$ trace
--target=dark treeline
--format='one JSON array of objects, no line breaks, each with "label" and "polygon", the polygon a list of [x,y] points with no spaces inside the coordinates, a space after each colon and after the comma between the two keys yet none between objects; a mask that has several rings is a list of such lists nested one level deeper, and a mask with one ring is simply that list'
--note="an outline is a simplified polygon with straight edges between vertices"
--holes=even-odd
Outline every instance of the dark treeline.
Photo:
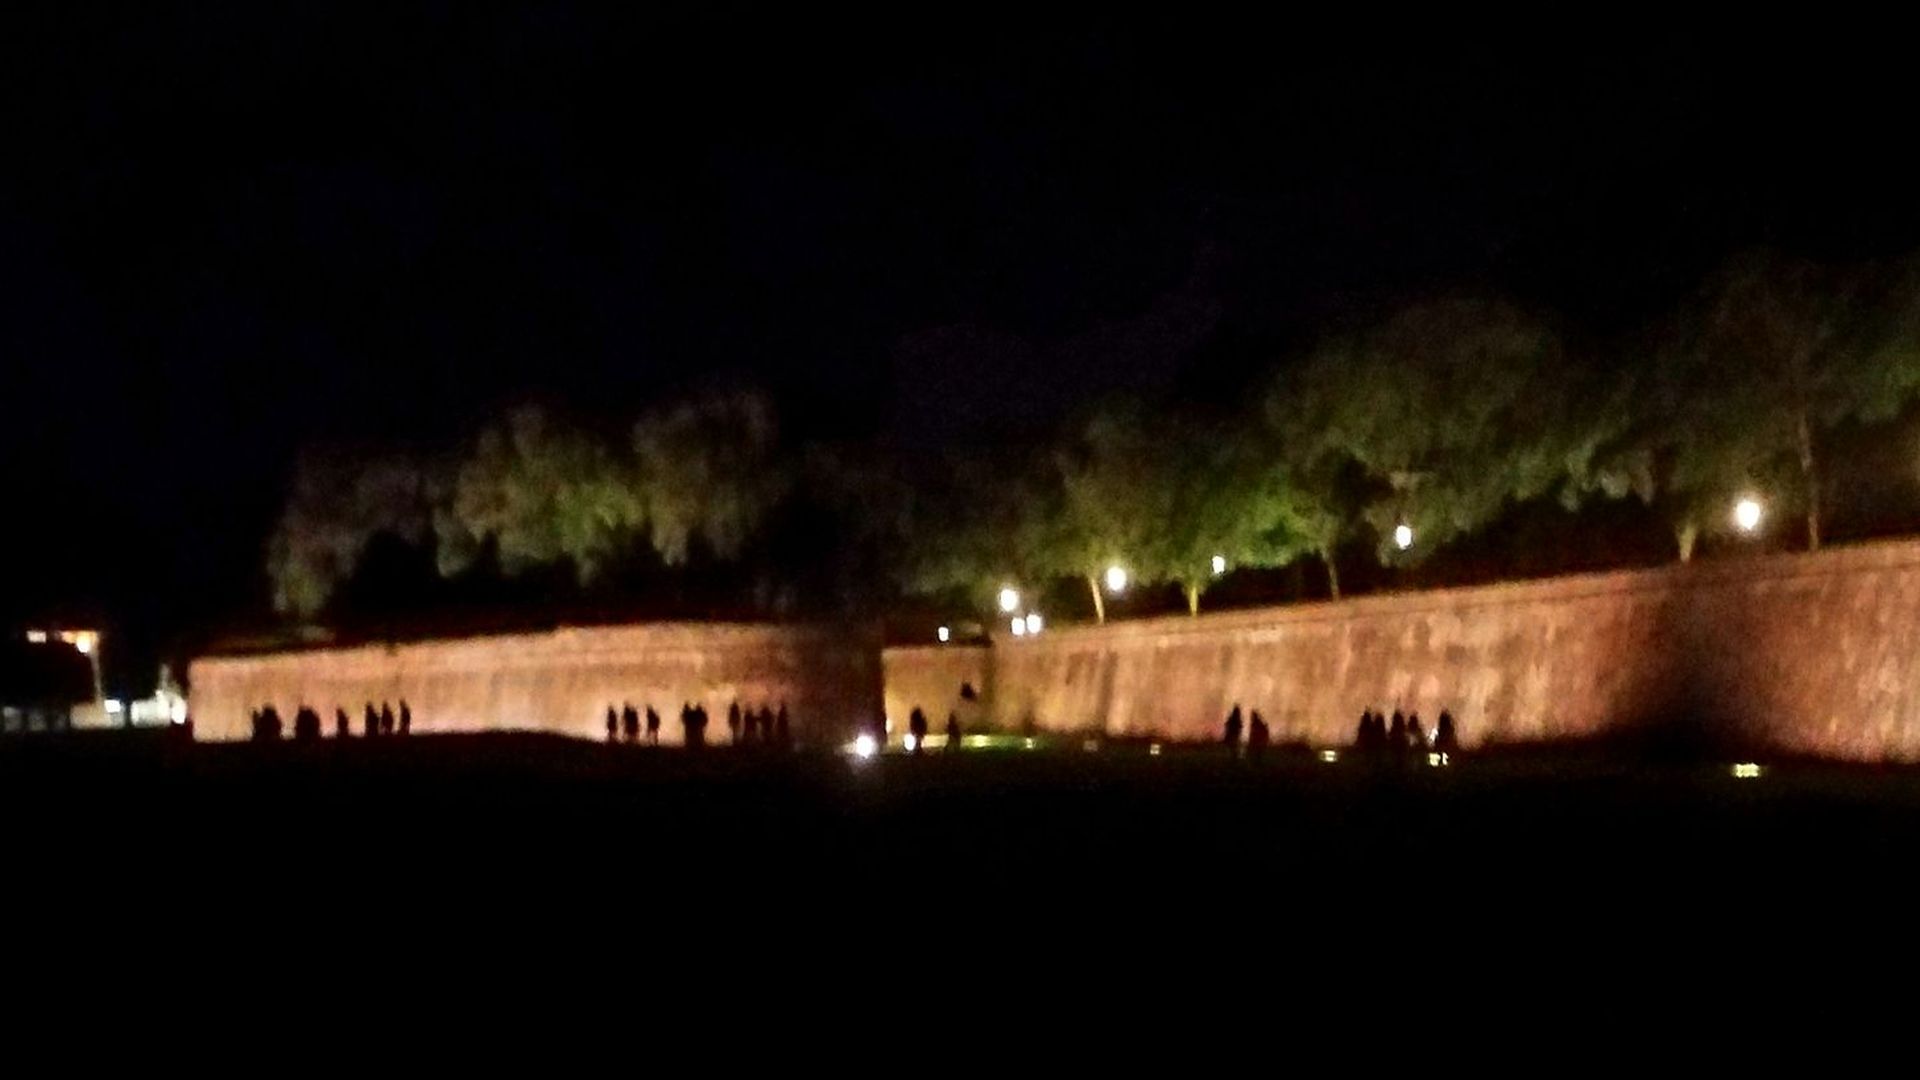
[{"label": "dark treeline", "polygon": [[1731,259],[1665,317],[1601,342],[1507,297],[1460,293],[1404,304],[1283,360],[1232,409],[1135,400],[1094,402],[1042,442],[961,449],[801,443],[784,436],[772,399],[752,389],[708,393],[660,406],[613,432],[532,406],[508,411],[461,446],[429,451],[318,449],[301,459],[268,554],[275,609],[299,619],[465,603],[595,606],[626,615],[782,617],[898,610],[985,616],[1008,583],[1051,616],[1106,618],[1108,567],[1127,571],[1129,610],[1199,605],[1210,588],[1230,602],[1333,595],[1386,585],[1488,579],[1692,556],[1734,531],[1734,504],[1751,497],[1765,509],[1760,543],[1816,549],[1840,518],[1847,536],[1912,527],[1920,504],[1908,410],[1920,390],[1920,264],[1914,258],[1835,266],[1760,251]]}]

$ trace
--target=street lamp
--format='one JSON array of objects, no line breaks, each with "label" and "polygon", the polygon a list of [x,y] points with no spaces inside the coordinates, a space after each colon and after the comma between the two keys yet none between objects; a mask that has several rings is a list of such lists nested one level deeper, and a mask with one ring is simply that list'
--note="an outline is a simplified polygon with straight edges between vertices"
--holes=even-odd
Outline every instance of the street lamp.
[{"label": "street lamp", "polygon": [[1396,526],[1393,535],[1395,546],[1403,552],[1412,546],[1414,538],[1413,529],[1408,525],[1403,523]]},{"label": "street lamp", "polygon": [[1010,628],[1013,635],[1017,637],[1025,636],[1027,629],[1027,625],[1026,620],[1018,616],[1014,616],[1010,622]]},{"label": "street lamp", "polygon": [[1212,575],[1217,577],[1222,575],[1226,572],[1227,563],[1226,558],[1222,555],[1215,554],[1211,559],[1211,571]]},{"label": "street lamp", "polygon": [[998,594],[998,603],[1001,610],[1010,614],[1020,606],[1020,595],[1018,590],[1010,585],[1002,587]]},{"label": "street lamp", "polygon": [[1751,497],[1742,497],[1735,505],[1733,515],[1735,524],[1742,532],[1751,533],[1757,529],[1763,517],[1763,508],[1757,500]]},{"label": "street lamp", "polygon": [[947,643],[950,639],[950,627],[943,625],[938,627],[937,632],[937,638],[940,643]]},{"label": "street lamp", "polygon": [[1035,612],[1025,615],[1026,633],[1031,636],[1039,634],[1043,628],[1044,624],[1042,617],[1039,613]]},{"label": "street lamp", "polygon": [[1105,572],[1105,584],[1108,591],[1116,594],[1124,591],[1128,582],[1128,574],[1124,568],[1116,564],[1108,567]]}]

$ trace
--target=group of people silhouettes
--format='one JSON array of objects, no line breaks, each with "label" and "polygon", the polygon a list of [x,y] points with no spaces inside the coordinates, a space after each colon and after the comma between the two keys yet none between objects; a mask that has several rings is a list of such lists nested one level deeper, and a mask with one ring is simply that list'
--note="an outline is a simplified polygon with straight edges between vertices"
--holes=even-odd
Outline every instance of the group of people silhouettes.
[{"label": "group of people silhouettes", "polygon": [[[791,722],[786,704],[782,702],[776,709],[763,704],[757,709],[744,710],[736,701],[728,709],[727,722],[731,744],[737,746],[757,745],[786,747],[792,745]],[[606,710],[605,729],[608,743],[624,741],[630,744],[639,742],[642,715],[630,701],[617,710],[611,703]],[[704,746],[710,718],[704,704],[685,703],[681,711],[684,745],[690,748]],[[660,714],[650,705],[644,711],[646,743],[651,746],[659,745]]]},{"label": "group of people silhouettes", "polygon": [[[1369,708],[1362,713],[1355,741],[1355,750],[1363,757],[1384,759],[1422,756],[1431,752],[1457,755],[1459,747],[1454,718],[1450,712],[1443,709],[1431,735],[1423,727],[1417,712],[1409,716],[1397,709],[1388,717]],[[1236,702],[1227,716],[1223,728],[1223,741],[1231,751],[1240,752],[1244,736],[1245,751],[1249,757],[1259,757],[1271,743],[1270,727],[1257,709],[1244,716],[1240,705]]]},{"label": "group of people silhouettes", "polygon": [[[364,736],[369,737],[410,734],[413,713],[404,698],[400,701],[397,715],[391,703],[382,703],[378,708],[371,702],[366,703],[364,714]],[[256,741],[276,741],[285,735],[283,719],[274,705],[269,704],[250,712],[252,738]],[[318,711],[303,703],[295,711],[292,734],[296,741],[316,740],[322,738],[322,718]],[[351,734],[351,725],[348,712],[343,706],[335,710],[335,738],[348,738]]]},{"label": "group of people silhouettes", "polygon": [[[918,754],[924,750],[929,731],[929,719],[920,707],[916,706],[910,711],[908,728],[911,739],[910,752]],[[946,750],[958,750],[961,746],[961,729],[957,713],[950,711],[945,728],[946,739],[945,746]]]},{"label": "group of people silhouettes", "polygon": [[1396,708],[1390,717],[1369,708],[1363,711],[1357,729],[1354,748],[1363,757],[1387,759],[1423,756],[1430,752],[1456,755],[1459,748],[1454,718],[1448,709],[1440,712],[1436,727],[1430,733],[1423,727],[1418,712],[1408,715]]},{"label": "group of people silhouettes", "polygon": [[1258,709],[1253,710],[1243,719],[1241,707],[1237,702],[1228,714],[1224,726],[1224,742],[1230,750],[1238,753],[1242,744],[1243,729],[1245,736],[1245,749],[1249,757],[1260,757],[1271,743],[1271,729]]}]

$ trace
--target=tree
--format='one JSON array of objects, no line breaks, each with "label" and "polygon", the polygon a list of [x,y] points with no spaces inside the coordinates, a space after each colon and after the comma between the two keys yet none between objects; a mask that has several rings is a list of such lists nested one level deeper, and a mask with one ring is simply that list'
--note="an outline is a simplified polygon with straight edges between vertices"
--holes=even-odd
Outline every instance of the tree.
[{"label": "tree", "polygon": [[[1327,561],[1348,520],[1341,505],[1350,499],[1377,536],[1381,561],[1413,558],[1487,525],[1512,501],[1568,492],[1588,469],[1600,435],[1581,408],[1591,388],[1550,327],[1507,301],[1482,298],[1456,298],[1407,306],[1365,332],[1326,341],[1270,395],[1268,414],[1282,441],[1282,470],[1293,498],[1295,528],[1306,546]],[[1399,553],[1392,536],[1399,525],[1409,525],[1418,541],[1411,553]]]},{"label": "tree", "polygon": [[451,497],[435,519],[440,571],[449,577],[468,567],[486,542],[492,542],[502,570],[511,575],[534,566],[570,559],[581,582],[591,580],[641,522],[641,506],[631,473],[590,433],[557,421],[539,407],[517,407],[500,422],[486,428],[459,469]]},{"label": "tree", "polygon": [[1138,484],[1155,486],[1158,495],[1143,500],[1165,513],[1144,539],[1136,563],[1144,580],[1176,582],[1181,588],[1190,614],[1198,614],[1200,596],[1217,575],[1214,559],[1236,567],[1281,565],[1300,549],[1292,518],[1294,502],[1282,476],[1266,461],[1265,441],[1241,425],[1210,427],[1187,421],[1168,424],[1164,444],[1138,475]]},{"label": "tree", "polygon": [[791,467],[780,457],[776,416],[771,401],[759,392],[746,391],[706,395],[652,412],[636,423],[632,439],[636,456],[639,505],[652,545],[669,566],[687,562],[692,540],[697,536],[715,557],[734,559],[791,486]]},{"label": "tree", "polygon": [[431,504],[437,490],[432,472],[412,455],[360,447],[310,449],[299,457],[290,482],[288,499],[268,543],[267,567],[275,611],[300,618],[312,618],[325,609],[341,584],[352,577],[371,539],[385,531],[415,544],[425,538],[431,522]]},{"label": "tree", "polygon": [[902,590],[913,595],[963,597],[969,608],[983,615],[993,613],[997,591],[1006,583],[1031,589],[1053,574],[1055,528],[1060,496],[1049,460],[1037,468],[1033,456],[1010,450],[998,454],[951,456],[907,490],[897,518],[901,539],[896,574]]},{"label": "tree", "polygon": [[1168,431],[1150,421],[1145,411],[1132,404],[1111,407],[1100,412],[1053,452],[1059,504],[1055,514],[1040,501],[1027,516],[1033,545],[1040,549],[1039,561],[1049,573],[1080,578],[1087,584],[1097,622],[1105,623],[1102,577],[1108,566],[1138,564],[1154,546],[1156,535],[1173,516],[1172,485],[1156,478],[1166,470]]},{"label": "tree", "polygon": [[1794,475],[1809,550],[1817,550],[1822,537],[1820,437],[1844,421],[1878,422],[1893,418],[1920,390],[1920,298],[1912,264],[1831,267],[1766,251],[1739,256],[1720,269],[1683,313],[1657,357],[1650,408],[1661,426],[1646,442],[1643,461],[1661,461],[1666,489],[1682,498],[1687,529],[1697,530],[1702,504],[1725,503],[1736,487],[1780,472],[1783,459]]}]

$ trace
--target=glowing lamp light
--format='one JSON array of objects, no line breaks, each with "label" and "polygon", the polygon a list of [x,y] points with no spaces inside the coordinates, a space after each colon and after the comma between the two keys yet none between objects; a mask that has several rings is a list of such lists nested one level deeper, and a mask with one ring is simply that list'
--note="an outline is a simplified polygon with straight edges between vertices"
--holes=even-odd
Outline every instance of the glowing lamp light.
[{"label": "glowing lamp light", "polygon": [[1396,526],[1393,534],[1394,542],[1398,549],[1404,551],[1412,547],[1414,536],[1412,528],[1405,523]]},{"label": "glowing lamp light", "polygon": [[937,628],[937,638],[940,643],[947,643],[950,639],[950,628],[944,625]]},{"label": "glowing lamp light", "polygon": [[176,699],[170,704],[169,717],[172,723],[177,725],[184,724],[187,718],[187,704],[184,700]]},{"label": "glowing lamp light", "polygon": [[1332,764],[1338,762],[1338,752],[1333,749],[1323,749],[1318,755],[1320,762],[1328,764]]},{"label": "glowing lamp light", "polygon": [[1227,561],[1223,555],[1214,555],[1211,559],[1211,572],[1213,576],[1219,576],[1225,573],[1227,565]]},{"label": "glowing lamp light", "polygon": [[1445,767],[1450,764],[1449,755],[1444,752],[1430,752],[1427,756],[1427,764],[1431,767]]},{"label": "glowing lamp light", "polygon": [[1024,619],[1027,635],[1036,635],[1040,633],[1045,625],[1040,613],[1028,613]]},{"label": "glowing lamp light", "polygon": [[1107,590],[1112,593],[1119,593],[1125,590],[1128,583],[1128,574],[1124,568],[1116,564],[1108,567],[1105,572],[1104,579]]},{"label": "glowing lamp light", "polygon": [[870,759],[877,753],[878,747],[875,738],[870,734],[862,733],[853,742],[853,752],[856,757],[862,759]]},{"label": "glowing lamp light", "polygon": [[903,743],[904,749],[908,752],[912,752],[919,746],[919,740],[914,734],[910,733],[904,736]]},{"label": "glowing lamp light", "polygon": [[1098,740],[1094,739],[1088,739],[1083,741],[1082,747],[1083,751],[1091,753],[1099,751],[1100,747]]},{"label": "glowing lamp light", "polygon": [[35,644],[45,644],[48,640],[48,632],[44,630],[28,630],[26,634],[27,642]]},{"label": "glowing lamp light", "polygon": [[1036,744],[1034,739],[1028,736],[1024,741],[1023,749],[1030,750],[1034,749]]},{"label": "glowing lamp light", "polygon": [[1018,590],[1011,585],[1002,587],[998,594],[998,605],[1003,612],[1012,613],[1020,606],[1020,595]]},{"label": "glowing lamp light", "polygon": [[123,713],[125,707],[123,702],[119,699],[108,698],[104,702],[105,713],[112,715],[118,715]]},{"label": "glowing lamp light", "polygon": [[1763,508],[1758,501],[1750,497],[1739,499],[1735,506],[1733,514],[1736,526],[1743,532],[1751,533],[1757,529],[1763,517]]},{"label": "glowing lamp light", "polygon": [[1148,750],[1150,756],[1159,756],[1162,752],[1162,747],[1160,743],[1156,742],[1150,744]]},{"label": "glowing lamp light", "polygon": [[1761,766],[1756,763],[1747,762],[1734,764],[1731,771],[1734,778],[1749,779],[1759,778],[1762,774]]},{"label": "glowing lamp light", "polygon": [[1024,636],[1027,631],[1027,624],[1024,618],[1017,616],[1010,621],[1010,628],[1013,635],[1017,637]]}]

